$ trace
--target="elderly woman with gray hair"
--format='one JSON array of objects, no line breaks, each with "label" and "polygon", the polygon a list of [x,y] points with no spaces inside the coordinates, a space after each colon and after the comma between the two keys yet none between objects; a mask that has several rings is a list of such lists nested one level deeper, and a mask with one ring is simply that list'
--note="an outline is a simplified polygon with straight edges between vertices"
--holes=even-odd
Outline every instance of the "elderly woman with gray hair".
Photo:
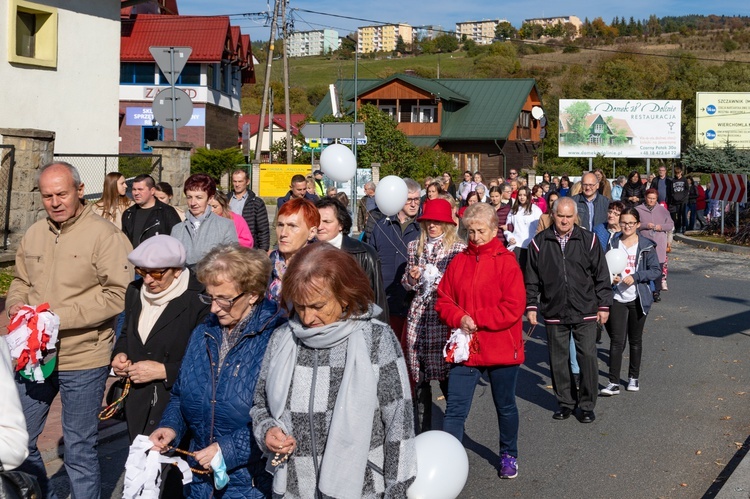
[{"label": "elderly woman with gray hair", "polygon": [[413,409],[406,365],[398,342],[390,327],[374,318],[373,294],[365,274],[349,255],[325,243],[315,243],[301,249],[290,264],[283,278],[282,299],[292,314],[288,324],[276,330],[268,346],[250,415],[256,440],[270,458],[274,497],[297,498],[335,497],[340,498],[404,497],[416,474],[416,452],[414,440]]}]

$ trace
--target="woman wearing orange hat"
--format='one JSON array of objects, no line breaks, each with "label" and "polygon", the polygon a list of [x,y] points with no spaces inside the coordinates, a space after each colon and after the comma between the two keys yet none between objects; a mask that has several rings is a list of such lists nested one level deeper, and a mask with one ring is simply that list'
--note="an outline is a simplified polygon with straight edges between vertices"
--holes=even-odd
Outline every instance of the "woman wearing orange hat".
[{"label": "woman wearing orange hat", "polygon": [[438,198],[425,202],[422,216],[417,219],[421,229],[419,239],[409,243],[408,252],[407,271],[401,280],[404,288],[415,293],[407,318],[407,328],[403,347],[410,379],[416,391],[415,396],[417,411],[417,432],[431,430],[431,417],[432,397],[430,380],[439,380],[443,394],[447,394],[447,379],[449,367],[443,356],[443,348],[450,334],[449,328],[441,322],[435,310],[437,287],[446,268],[454,256],[465,249],[466,245],[457,235],[456,223],[452,216],[452,207],[448,201]]}]

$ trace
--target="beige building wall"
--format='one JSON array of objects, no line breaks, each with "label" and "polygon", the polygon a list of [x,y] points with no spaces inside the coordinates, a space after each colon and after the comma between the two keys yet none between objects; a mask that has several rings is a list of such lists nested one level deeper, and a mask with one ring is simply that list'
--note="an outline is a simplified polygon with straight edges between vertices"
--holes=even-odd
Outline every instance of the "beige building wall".
[{"label": "beige building wall", "polygon": [[367,26],[358,28],[358,51],[363,54],[381,51],[390,52],[395,50],[398,41],[398,37],[401,36],[405,44],[411,45],[413,41],[413,28],[407,24],[394,24],[390,25]]},{"label": "beige building wall", "polygon": [[456,35],[459,40],[461,40],[465,34],[467,39],[471,39],[480,45],[486,45],[491,44],[495,36],[495,30],[498,24],[502,22],[508,22],[504,19],[496,19],[494,20],[469,21],[456,24]]}]

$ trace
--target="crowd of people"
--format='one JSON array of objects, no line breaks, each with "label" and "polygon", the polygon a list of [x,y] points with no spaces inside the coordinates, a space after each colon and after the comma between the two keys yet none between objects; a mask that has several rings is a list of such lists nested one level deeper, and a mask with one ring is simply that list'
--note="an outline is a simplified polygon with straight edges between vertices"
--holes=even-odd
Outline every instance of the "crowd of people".
[{"label": "crowd of people", "polygon": [[[484,373],[489,378],[499,426],[498,469],[501,479],[517,477],[519,419],[515,396],[519,368],[524,362],[523,320],[545,324],[553,391],[559,406],[551,417],[563,421],[575,413],[582,424],[594,421],[597,395],[618,395],[624,348],[630,346],[627,391],[639,391],[643,328],[650,308],[666,287],[668,236],[673,227],[689,228],[692,213],[689,181],[658,176],[646,186],[636,171],[610,185],[601,171],[586,172],[578,183],[546,174],[532,187],[511,167],[507,179],[488,179],[480,172],[466,172],[457,186],[449,173],[419,182],[404,178],[408,193],[402,209],[396,215],[382,215],[374,199],[376,184],[368,181],[356,215],[359,237],[355,237],[348,199],[328,189],[319,169],[309,177],[294,175],[271,226],[264,202],[251,189],[244,169],[231,173],[232,192],[224,196],[210,175],[193,174],[184,183],[185,212],[172,207],[173,188],[144,174],[134,178],[131,201],[123,175],[107,174],[100,202],[84,202],[84,186],[74,165],[58,162],[41,167],[36,181],[48,216],[28,229],[17,252],[15,275],[5,303],[10,318],[25,304],[47,304],[61,318],[56,368],[41,384],[9,373],[7,351],[0,351],[0,391],[7,396],[12,433],[0,432],[0,460],[38,478],[44,497],[54,497],[37,444],[54,397],[61,394],[66,467],[74,497],[100,498],[101,478],[96,449],[99,410],[108,374],[126,382],[125,415],[130,439],[147,434],[157,451],[184,456],[195,474],[183,489],[179,471],[166,468],[161,484],[163,497],[404,497],[417,472],[415,434],[439,428],[462,440],[477,383]],[[600,391],[596,346],[602,327],[610,337],[609,375]],[[433,380],[447,401],[442,429],[432,420]],[[625,270],[611,275],[604,254],[613,249],[627,253]],[[269,245],[272,226],[277,244]]]}]

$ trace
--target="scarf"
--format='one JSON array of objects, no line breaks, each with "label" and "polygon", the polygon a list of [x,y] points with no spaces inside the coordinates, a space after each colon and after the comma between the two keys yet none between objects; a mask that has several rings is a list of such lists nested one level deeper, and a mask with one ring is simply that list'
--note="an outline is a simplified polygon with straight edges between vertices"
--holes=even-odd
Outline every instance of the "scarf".
[{"label": "scarf", "polygon": [[[308,328],[302,325],[296,316],[289,321],[289,327],[277,330],[278,348],[270,362],[266,386],[268,405],[272,416],[279,422],[286,405],[296,364],[298,346],[300,342],[310,349],[329,349],[347,341],[346,362],[342,376],[342,381],[336,400],[319,474],[319,489],[324,495],[332,497],[361,497],[368,457],[372,430],[370,423],[378,403],[377,384],[364,334],[365,327],[379,311],[379,307],[372,305],[366,314],[315,328]],[[286,492],[286,467],[279,467],[275,470],[274,483],[274,493],[282,495]]]},{"label": "scarf", "polygon": [[181,295],[187,290],[189,282],[189,273],[187,269],[183,269],[182,273],[177,277],[173,281],[167,289],[157,293],[150,292],[145,284],[141,287],[140,297],[142,309],[138,319],[138,333],[144,345],[154,325],[165,309],[170,302]]},{"label": "scarf", "polygon": [[201,224],[213,213],[210,205],[203,214],[196,217],[192,214],[189,210],[185,212],[187,219],[192,229],[193,234],[196,234]]}]

